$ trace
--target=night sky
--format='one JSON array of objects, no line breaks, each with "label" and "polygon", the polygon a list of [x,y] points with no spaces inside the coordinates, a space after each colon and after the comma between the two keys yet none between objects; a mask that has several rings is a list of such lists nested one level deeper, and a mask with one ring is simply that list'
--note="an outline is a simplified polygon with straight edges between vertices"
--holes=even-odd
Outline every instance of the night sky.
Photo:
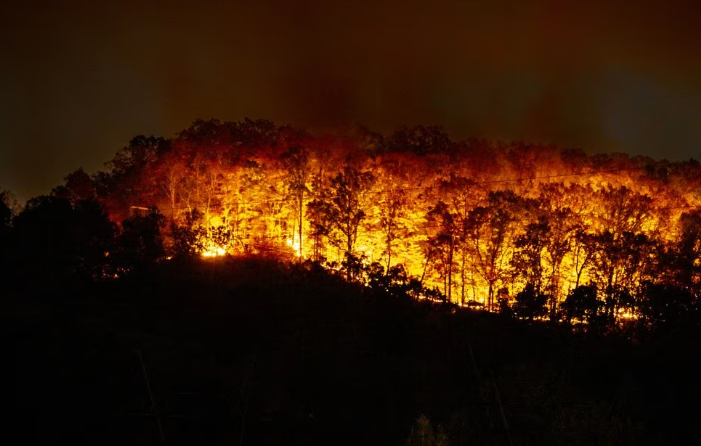
[{"label": "night sky", "polygon": [[483,2],[414,0],[380,1],[363,0],[343,1],[258,0],[249,2],[221,1],[48,1],[14,0],[0,7],[0,183],[23,200],[47,192],[78,166],[94,173],[136,134],[172,136],[198,118],[228,120],[264,118],[320,131],[358,122],[380,131],[390,131],[402,124],[442,124],[454,138],[468,137],[550,143],[597,152],[624,152],[674,160],[701,158],[701,9],[692,1],[487,1]]}]

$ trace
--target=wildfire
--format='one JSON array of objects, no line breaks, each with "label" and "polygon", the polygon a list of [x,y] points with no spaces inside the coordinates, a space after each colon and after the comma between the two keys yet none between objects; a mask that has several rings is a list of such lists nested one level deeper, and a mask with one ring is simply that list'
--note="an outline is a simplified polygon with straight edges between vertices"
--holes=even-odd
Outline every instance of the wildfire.
[{"label": "wildfire", "polygon": [[[389,135],[381,149],[369,156],[366,135],[298,139],[285,128],[270,133],[268,122],[224,123],[215,120],[197,123],[155,154],[147,169],[138,164],[127,166],[143,182],[142,195],[129,199],[165,205],[189,252],[205,258],[262,253],[318,261],[335,270],[366,268],[374,273],[400,265],[407,276],[416,279],[427,292],[418,299],[435,299],[492,311],[515,306],[531,320],[529,305],[499,298],[518,295],[528,284],[538,288],[538,302],[547,297],[548,314],[555,314],[570,296],[575,304],[583,296],[599,305],[625,291],[633,297],[644,283],[691,281],[681,286],[698,285],[700,261],[698,238],[700,224],[698,187],[701,169],[697,161],[670,163],[616,155],[591,157],[581,152],[524,144],[505,145],[474,141],[456,146],[439,130],[420,127]],[[625,322],[643,317],[625,306],[611,315]],[[151,150],[147,147],[131,146],[114,158],[120,165],[129,153]],[[666,265],[668,254],[682,250],[672,272]],[[124,197],[104,198],[116,208]],[[619,305],[632,305],[624,298]]]},{"label": "wildfire", "polygon": [[629,309],[624,309],[622,308],[618,310],[618,318],[620,319],[629,320],[634,319],[638,319],[638,315],[633,312]]},{"label": "wildfire", "polygon": [[285,241],[287,245],[293,248],[297,257],[301,257],[301,253],[299,241],[293,241],[293,240],[289,238]]},{"label": "wildfire", "polygon": [[216,257],[223,256],[226,254],[226,250],[224,248],[217,246],[211,246],[201,253],[202,257]]}]

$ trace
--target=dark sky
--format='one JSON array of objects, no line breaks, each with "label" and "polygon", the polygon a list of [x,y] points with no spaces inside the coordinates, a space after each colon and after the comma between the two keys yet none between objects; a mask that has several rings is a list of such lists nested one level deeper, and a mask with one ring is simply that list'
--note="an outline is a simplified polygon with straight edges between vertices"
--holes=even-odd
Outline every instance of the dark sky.
[{"label": "dark sky", "polygon": [[596,0],[569,2],[564,0],[508,1],[353,0],[159,1],[46,1],[16,0],[0,9],[0,184],[24,199],[47,191],[79,166],[96,171],[136,134],[171,136],[198,118],[229,120],[260,118],[318,129],[358,122],[384,132],[403,124],[441,124],[456,138],[474,136],[494,139],[545,142],[597,152],[621,151],[674,160],[701,158],[701,11],[694,1],[626,1]]}]

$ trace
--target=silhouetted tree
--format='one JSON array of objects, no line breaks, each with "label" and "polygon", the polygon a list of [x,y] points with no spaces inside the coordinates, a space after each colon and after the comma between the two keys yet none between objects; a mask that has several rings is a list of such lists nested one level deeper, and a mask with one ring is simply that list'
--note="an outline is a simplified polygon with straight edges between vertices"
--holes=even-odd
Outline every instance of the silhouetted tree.
[{"label": "silhouetted tree", "polygon": [[448,301],[452,301],[453,276],[454,266],[454,259],[458,237],[457,233],[458,231],[454,217],[449,210],[447,205],[443,201],[439,201],[434,208],[429,211],[427,217],[429,222],[437,226],[437,230],[434,234],[428,241],[430,245],[430,257],[433,263],[439,272],[439,276],[443,281],[443,294]]},{"label": "silhouetted tree", "polygon": [[28,200],[23,211],[15,219],[15,230],[16,244],[18,248],[16,253],[18,263],[27,267],[27,272],[31,269],[33,273],[39,275],[45,274],[56,277],[66,277],[72,274],[74,247],[74,215],[72,205],[67,199],[50,196],[40,196]]},{"label": "silhouetted tree", "polygon": [[410,278],[401,264],[393,266],[385,272],[383,266],[377,262],[373,262],[366,270],[368,284],[374,292],[385,294],[392,297],[417,297],[422,290],[420,282],[415,278]]},{"label": "silhouetted tree", "polygon": [[15,219],[15,232],[18,262],[30,271],[48,278],[65,279],[80,276],[100,278],[104,269],[109,262],[110,251],[113,245],[115,229],[102,208],[95,200],[79,200],[74,207],[68,199],[54,196],[41,196],[29,200],[25,208]]},{"label": "silhouetted tree", "polygon": [[86,278],[90,278],[95,280],[107,278],[113,273],[112,256],[115,246],[116,227],[110,220],[100,203],[93,199],[82,199],[76,203],[74,210],[75,214],[75,226],[74,231],[78,234],[75,243],[76,261],[75,268],[77,273]]},{"label": "silhouetted tree", "polygon": [[14,251],[14,247],[12,241],[11,227],[13,219],[15,215],[15,199],[11,193],[0,186],[0,244],[3,248],[0,251],[0,277],[11,274],[8,269]]},{"label": "silhouetted tree", "polygon": [[145,215],[135,215],[123,221],[121,227],[121,231],[117,238],[117,256],[120,266],[128,271],[140,270],[152,266],[158,259],[162,258],[165,254],[161,230],[165,225],[165,217],[154,207]]},{"label": "silhouetted tree", "polygon": [[191,259],[203,252],[205,248],[205,242],[207,235],[207,230],[202,224],[202,215],[197,209],[193,209],[187,216],[184,224],[177,224],[171,221],[171,235],[173,239],[173,253],[176,258],[183,259]]},{"label": "silhouetted tree", "polygon": [[402,239],[406,235],[407,229],[402,220],[406,217],[407,198],[404,191],[393,186],[392,182],[389,182],[386,189],[382,192],[378,202],[379,214],[379,222],[382,233],[382,240],[384,247],[383,254],[387,256],[386,268],[389,270],[392,265],[392,256],[394,252],[397,241]]},{"label": "silhouetted tree", "polygon": [[548,310],[546,306],[549,296],[542,294],[537,291],[536,286],[529,282],[524,289],[515,296],[515,303],[513,309],[516,316],[527,319],[531,321],[535,318],[544,316],[548,314]]},{"label": "silhouetted tree", "polygon": [[361,222],[365,219],[368,206],[367,192],[374,181],[374,176],[369,171],[361,171],[347,165],[344,170],[331,179],[328,195],[322,198],[317,198],[308,205],[308,209],[315,217],[314,223],[322,227],[324,232],[333,244],[348,254],[353,254],[356,241]]},{"label": "silhouetted tree", "polygon": [[540,216],[537,222],[528,224],[525,228],[525,232],[516,238],[515,244],[516,250],[511,260],[512,265],[516,271],[534,290],[536,294],[540,294],[543,290],[543,272],[544,262],[543,255],[550,239],[550,227],[546,216]]},{"label": "silhouetted tree", "polygon": [[521,198],[512,191],[498,191],[489,193],[486,206],[480,206],[473,209],[470,213],[466,222],[468,243],[475,258],[475,266],[479,274],[488,285],[488,294],[487,309],[493,310],[495,292],[498,284],[505,279],[507,272],[508,260],[512,246],[512,240],[515,236],[516,225],[522,202]]},{"label": "silhouetted tree", "polygon": [[[449,278],[448,282],[455,283],[459,277],[460,285],[460,301],[463,305],[466,300],[466,288],[468,284],[472,285],[474,290],[474,268],[470,268],[470,261],[474,251],[470,243],[470,214],[485,197],[486,191],[479,187],[476,182],[470,179],[455,175],[451,175],[451,179],[441,182],[439,190],[439,205],[429,212],[429,223],[437,223],[438,231],[436,237],[440,240],[449,241],[447,253],[443,253],[446,260],[443,270],[448,272]],[[460,274],[452,280],[453,268]],[[444,268],[450,264],[449,270]],[[452,297],[452,290],[448,295]],[[436,217],[440,217],[437,221]]]},{"label": "silhouetted tree", "polygon": [[171,141],[161,137],[139,135],[133,138],[128,145],[119,150],[111,161],[106,164],[109,172],[95,175],[95,181],[96,189],[103,204],[114,221],[120,222],[129,217],[131,206],[149,206],[155,203],[159,189],[154,176],[148,173],[150,166],[157,162],[160,154],[167,153],[170,149]]},{"label": "silhouetted tree", "polygon": [[565,320],[570,323],[574,318],[581,322],[591,322],[596,317],[600,303],[597,297],[597,289],[595,285],[583,285],[571,290],[562,306]]},{"label": "silhouetted tree", "polygon": [[385,152],[404,152],[408,151],[420,156],[441,153],[450,153],[456,145],[441,126],[416,126],[412,127],[401,127],[384,140],[382,147]]},{"label": "silhouetted tree", "polygon": [[647,324],[647,329],[654,329],[665,330],[670,328],[674,324],[679,322],[687,316],[691,315],[694,310],[698,311],[695,306],[696,300],[693,294],[686,289],[671,285],[661,284],[656,284],[648,282],[643,285],[640,295],[639,306],[639,312],[642,317],[642,321]]},{"label": "silhouetted tree", "polygon": [[91,200],[96,198],[97,190],[94,180],[81,168],[71,173],[65,177],[65,184],[60,186],[55,187],[52,191],[52,195],[67,199],[75,206],[80,200]]},{"label": "silhouetted tree", "polygon": [[664,265],[664,270],[671,272],[671,279],[676,286],[684,288],[693,293],[701,300],[701,264],[701,213],[684,213],[679,218],[680,233],[678,241],[669,246],[666,253]]},{"label": "silhouetted tree", "polygon": [[281,162],[287,174],[286,178],[289,194],[293,197],[297,216],[296,227],[297,225],[297,239],[299,246],[299,256],[303,258],[304,254],[303,248],[304,246],[303,231],[304,207],[306,196],[309,192],[307,185],[310,175],[309,154],[307,150],[298,146],[294,146],[281,155]]},{"label": "silhouetted tree", "polygon": [[15,199],[11,193],[0,186],[0,231],[9,230],[13,218],[15,214]]}]

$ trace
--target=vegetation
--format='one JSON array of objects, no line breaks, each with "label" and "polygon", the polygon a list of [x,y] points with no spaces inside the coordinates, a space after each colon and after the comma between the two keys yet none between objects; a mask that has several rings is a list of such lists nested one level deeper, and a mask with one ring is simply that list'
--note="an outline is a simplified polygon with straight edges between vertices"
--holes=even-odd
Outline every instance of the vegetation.
[{"label": "vegetation", "polygon": [[397,264],[439,298],[464,306],[470,301],[496,312],[499,299],[512,308],[518,297],[534,296],[528,306],[518,302],[517,317],[563,319],[563,302],[581,286],[595,287],[601,315],[614,325],[643,315],[640,306],[647,298],[643,293],[657,286],[679,288],[698,298],[701,280],[701,165],[695,160],[673,163],[617,154],[588,156],[580,151],[522,144],[505,144],[474,140],[454,142],[438,127],[403,128],[385,137],[362,128],[335,135],[315,136],[266,121],[221,122],[200,120],[171,139],[137,136],[107,164],[109,170],[89,176],[80,169],[67,176],[65,185],[55,188],[51,200],[63,199],[74,208],[86,200],[97,200],[112,221],[128,232],[123,220],[157,209],[162,216],[164,250],[171,256],[264,254],[287,260],[308,259],[330,265],[343,265],[349,255],[366,266],[377,261],[387,269]]},{"label": "vegetation", "polygon": [[39,420],[46,429],[24,429],[34,442],[59,443],[82,437],[84,442],[106,444],[554,444],[690,444],[700,439],[687,408],[699,398],[692,365],[699,348],[701,281],[701,167],[697,161],[672,163],[622,155],[586,155],[581,151],[473,140],[454,142],[438,127],[403,128],[385,137],[360,128],[337,135],[316,136],[265,121],[222,122],[198,121],[172,139],[137,136],[107,164],[108,170],[90,175],[79,168],[48,195],[30,199],[21,210],[8,192],[0,188],[0,275],[17,322],[15,356],[18,412],[25,418]]}]

